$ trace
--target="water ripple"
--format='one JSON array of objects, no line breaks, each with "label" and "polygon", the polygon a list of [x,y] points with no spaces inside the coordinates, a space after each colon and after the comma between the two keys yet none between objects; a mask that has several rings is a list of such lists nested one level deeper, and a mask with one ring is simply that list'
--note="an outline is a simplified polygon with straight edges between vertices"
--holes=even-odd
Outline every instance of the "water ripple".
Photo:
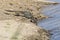
[{"label": "water ripple", "polygon": [[[45,19],[39,22],[38,25],[39,26],[40,26],[48,30],[50,30],[53,35],[52,35],[50,40],[60,40],[60,4],[56,5],[52,5],[47,7],[42,11],[43,13],[44,14],[48,16],[52,16],[54,18],[51,18]],[[59,2],[60,2],[60,0],[53,0]]]}]

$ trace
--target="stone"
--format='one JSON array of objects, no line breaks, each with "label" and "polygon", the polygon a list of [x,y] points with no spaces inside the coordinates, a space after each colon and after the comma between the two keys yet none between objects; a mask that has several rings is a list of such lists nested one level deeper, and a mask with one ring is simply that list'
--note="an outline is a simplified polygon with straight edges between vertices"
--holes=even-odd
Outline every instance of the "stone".
[{"label": "stone", "polygon": [[27,22],[19,21],[16,19],[17,20],[13,19],[6,19],[4,20],[0,20],[0,40],[49,40],[50,36],[49,32],[44,29],[43,29],[40,27],[38,27],[34,24],[30,22]]}]

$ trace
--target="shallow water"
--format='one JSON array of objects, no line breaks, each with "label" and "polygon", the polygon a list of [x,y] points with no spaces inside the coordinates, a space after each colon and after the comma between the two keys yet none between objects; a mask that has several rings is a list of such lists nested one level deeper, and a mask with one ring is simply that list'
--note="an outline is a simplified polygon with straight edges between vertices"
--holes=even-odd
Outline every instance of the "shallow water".
[{"label": "shallow water", "polygon": [[[38,25],[44,28],[44,29],[46,29],[46,30],[51,30],[51,32],[53,35],[51,36],[51,40],[60,40],[60,4],[57,4],[57,5],[51,5],[47,7],[42,11],[46,16],[52,17],[52,18],[45,19],[39,22],[39,24]],[[58,2],[60,3],[60,0],[53,0],[53,1]],[[52,0],[51,0],[52,1]]]}]

